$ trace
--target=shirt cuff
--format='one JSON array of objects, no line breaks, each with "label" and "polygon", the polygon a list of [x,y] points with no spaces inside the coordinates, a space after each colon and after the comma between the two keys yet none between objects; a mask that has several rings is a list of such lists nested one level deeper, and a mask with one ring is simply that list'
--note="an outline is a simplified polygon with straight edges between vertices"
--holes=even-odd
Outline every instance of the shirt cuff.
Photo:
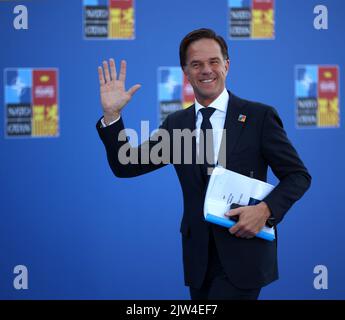
[{"label": "shirt cuff", "polygon": [[117,119],[111,122],[107,125],[104,120],[104,116],[101,120],[101,123],[103,127],[106,127],[111,125],[117,122],[121,117],[120,115]]}]

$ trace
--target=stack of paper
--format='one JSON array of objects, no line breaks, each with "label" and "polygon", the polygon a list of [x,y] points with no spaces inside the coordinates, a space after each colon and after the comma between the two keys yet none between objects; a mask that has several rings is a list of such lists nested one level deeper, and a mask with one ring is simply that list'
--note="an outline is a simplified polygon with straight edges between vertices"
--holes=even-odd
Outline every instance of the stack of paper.
[{"label": "stack of paper", "polygon": [[[223,214],[230,210],[230,206],[234,203],[245,206],[257,204],[269,194],[273,190],[274,186],[256,179],[251,178],[226,169],[219,166],[214,169],[209,182],[206,194],[204,206],[204,214],[206,221],[230,228],[236,223]],[[273,227],[269,228],[265,226],[256,236],[263,239],[273,241],[275,238],[275,232]]]}]

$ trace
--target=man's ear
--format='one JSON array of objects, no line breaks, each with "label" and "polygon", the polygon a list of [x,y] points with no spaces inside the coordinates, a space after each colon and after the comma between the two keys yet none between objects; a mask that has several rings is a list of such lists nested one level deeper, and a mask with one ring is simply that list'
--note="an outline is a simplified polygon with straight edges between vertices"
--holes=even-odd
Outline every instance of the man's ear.
[{"label": "man's ear", "polygon": [[230,59],[229,58],[225,60],[225,66],[227,73],[229,71],[230,63]]}]

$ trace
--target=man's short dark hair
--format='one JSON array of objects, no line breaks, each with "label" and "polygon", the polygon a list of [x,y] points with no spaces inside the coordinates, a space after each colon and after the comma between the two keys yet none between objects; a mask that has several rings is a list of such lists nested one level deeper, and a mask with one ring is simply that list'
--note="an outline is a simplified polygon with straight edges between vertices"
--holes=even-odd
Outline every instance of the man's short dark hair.
[{"label": "man's short dark hair", "polygon": [[216,41],[219,45],[221,49],[222,54],[225,60],[229,59],[228,48],[228,47],[225,41],[221,36],[216,34],[213,30],[205,28],[201,28],[193,31],[187,34],[182,40],[180,44],[179,52],[180,60],[180,64],[182,68],[186,65],[186,61],[187,51],[190,44],[195,41],[206,38],[207,39],[212,39]]}]

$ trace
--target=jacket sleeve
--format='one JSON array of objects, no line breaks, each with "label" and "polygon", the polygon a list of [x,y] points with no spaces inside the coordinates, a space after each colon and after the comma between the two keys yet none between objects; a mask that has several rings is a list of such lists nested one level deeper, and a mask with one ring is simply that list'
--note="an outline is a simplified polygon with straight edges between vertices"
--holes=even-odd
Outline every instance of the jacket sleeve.
[{"label": "jacket sleeve", "polygon": [[[109,126],[103,127],[100,120],[97,122],[96,127],[100,138],[105,146],[108,162],[111,169],[115,176],[120,177],[135,177],[158,169],[170,163],[170,154],[166,152],[168,147],[170,152],[170,141],[168,133],[168,117],[163,123],[157,131],[146,141],[137,147],[132,147],[127,136],[123,121],[121,117],[117,122]],[[136,133],[132,132],[134,136],[139,137]]]},{"label": "jacket sleeve", "polygon": [[263,125],[261,140],[262,150],[263,156],[275,175],[279,180],[278,184],[275,188],[264,200],[270,209],[272,215],[275,219],[275,224],[278,224],[283,218],[285,214],[296,201],[301,198],[310,186],[311,182],[311,177],[288,138],[284,129],[282,122],[274,108],[269,107],[266,112]]}]

